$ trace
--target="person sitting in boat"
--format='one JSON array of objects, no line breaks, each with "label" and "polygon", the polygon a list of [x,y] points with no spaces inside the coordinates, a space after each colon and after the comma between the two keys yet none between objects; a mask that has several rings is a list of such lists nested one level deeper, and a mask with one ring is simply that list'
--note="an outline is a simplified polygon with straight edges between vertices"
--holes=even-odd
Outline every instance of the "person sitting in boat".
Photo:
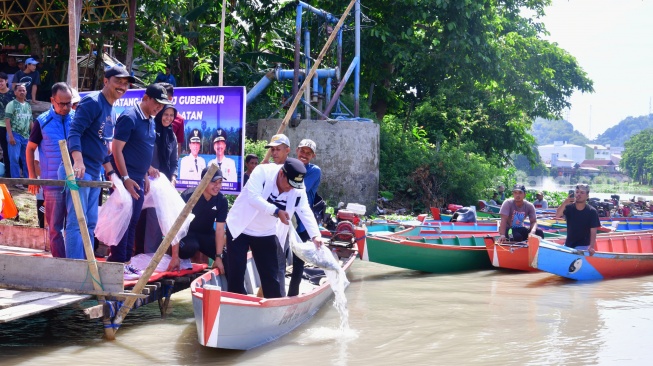
[{"label": "person sitting in boat", "polygon": [[[222,274],[226,272],[223,262],[223,254],[225,246],[225,225],[228,209],[228,203],[226,198],[220,191],[224,179],[220,168],[214,174],[204,191],[192,210],[194,217],[189,226],[188,232],[178,245],[172,247],[172,258],[167,270],[171,271],[180,270],[180,259],[187,259],[192,257],[199,251],[214,260],[213,268],[218,268]],[[188,189],[181,194],[182,199],[187,202],[196,190],[197,186]],[[206,175],[208,168],[204,168],[201,173],[201,179]]]},{"label": "person sitting in boat", "polygon": [[556,217],[564,217],[567,222],[567,237],[565,243],[566,246],[580,250],[587,250],[591,256],[595,253],[597,228],[601,226],[597,210],[592,206],[587,204],[591,187],[587,184],[577,184],[575,191],[575,196],[570,194],[566,200],[559,206],[556,212]]},{"label": "person sitting in boat", "polygon": [[227,230],[227,265],[228,291],[247,295],[244,284],[248,249],[251,249],[261,281],[263,293],[266,298],[282,298],[278,273],[279,264],[277,247],[284,243],[288,232],[291,217],[296,212],[313,242],[318,248],[321,244],[319,228],[309,204],[303,184],[306,173],[306,166],[299,159],[287,158],[284,164],[261,164],[254,169],[247,184],[235,201],[226,218]]},{"label": "person sitting in boat", "polygon": [[548,203],[543,197],[543,192],[537,192],[536,194],[536,198],[537,198],[533,203],[533,204],[535,208],[544,209],[548,209]]},{"label": "person sitting in boat", "polygon": [[[543,231],[537,228],[537,221],[535,211],[535,207],[529,202],[524,199],[526,190],[524,185],[516,184],[513,188],[513,198],[503,202],[500,211],[501,220],[499,232],[500,234],[499,242],[503,242],[507,240],[518,242],[525,241],[529,234],[534,234],[543,238]],[[529,218],[529,228],[524,227],[525,218]]]},{"label": "person sitting in boat", "polygon": [[499,205],[498,200],[499,200],[498,193],[496,192],[494,192],[492,198],[487,202],[491,205],[497,206]]}]

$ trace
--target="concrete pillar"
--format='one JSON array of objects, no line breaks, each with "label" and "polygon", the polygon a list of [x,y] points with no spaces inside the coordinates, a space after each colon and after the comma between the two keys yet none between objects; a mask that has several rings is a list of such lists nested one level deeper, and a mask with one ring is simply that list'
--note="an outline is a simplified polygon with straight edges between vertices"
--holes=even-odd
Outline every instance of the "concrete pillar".
[{"label": "concrete pillar", "polygon": [[[368,215],[374,212],[378,193],[379,172],[380,130],[378,124],[368,122],[348,121],[338,121],[333,124],[323,120],[302,120],[297,127],[287,127],[285,133],[289,138],[291,145],[291,157],[296,157],[296,147],[303,138],[311,138],[317,145],[317,157],[312,161],[322,169],[322,179],[318,193],[327,201],[329,206],[335,207],[339,202],[350,203],[357,203],[366,205]],[[258,120],[258,140],[269,140],[276,132],[281,124],[282,119]]]}]

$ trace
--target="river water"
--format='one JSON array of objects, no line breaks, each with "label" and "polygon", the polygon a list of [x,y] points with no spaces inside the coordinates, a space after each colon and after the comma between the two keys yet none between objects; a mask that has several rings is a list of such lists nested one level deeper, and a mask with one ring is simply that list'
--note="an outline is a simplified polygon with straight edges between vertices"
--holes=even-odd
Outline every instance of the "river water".
[{"label": "river water", "polygon": [[103,340],[101,323],[81,318],[79,309],[70,307],[28,319],[0,325],[0,365],[35,364],[58,365],[310,365],[452,365],[456,364],[513,365],[604,365],[647,364],[653,352],[653,276],[584,283],[575,282],[544,273],[526,273],[491,270],[448,275],[436,275],[400,269],[357,260],[348,276],[351,284],[347,291],[350,331],[344,335],[337,329],[341,320],[329,301],[311,321],[281,339],[250,351],[234,351],[205,348],[198,344],[189,290],[172,295],[173,312],[164,320],[160,319],[157,306],[152,304],[131,313],[113,342]]}]

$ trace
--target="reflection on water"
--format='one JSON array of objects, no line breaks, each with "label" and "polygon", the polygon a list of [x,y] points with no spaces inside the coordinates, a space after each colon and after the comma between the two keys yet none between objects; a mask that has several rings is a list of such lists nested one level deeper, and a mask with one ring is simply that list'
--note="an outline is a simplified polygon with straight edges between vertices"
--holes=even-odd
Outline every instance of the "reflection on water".
[{"label": "reflection on water", "polygon": [[174,312],[165,320],[159,319],[157,306],[147,306],[130,314],[114,342],[103,341],[100,322],[85,320],[78,309],[71,307],[21,321],[0,325],[0,353],[3,364],[27,364],[70,365],[81,361],[88,364],[225,365],[362,365],[509,364],[646,364],[653,332],[653,276],[588,283],[579,283],[542,273],[524,273],[492,270],[451,275],[436,275],[410,271],[358,261],[349,276],[351,283],[347,291],[350,331],[342,332],[337,328],[341,318],[329,303],[308,323],[279,340],[250,351],[230,351],[202,347],[198,345],[189,291],[173,295]]}]

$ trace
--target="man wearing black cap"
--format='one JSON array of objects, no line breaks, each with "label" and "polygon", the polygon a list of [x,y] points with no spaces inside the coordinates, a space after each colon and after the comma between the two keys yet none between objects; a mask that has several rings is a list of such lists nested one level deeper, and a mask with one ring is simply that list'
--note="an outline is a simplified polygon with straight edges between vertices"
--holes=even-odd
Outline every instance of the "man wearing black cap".
[{"label": "man wearing black cap", "polygon": [[201,133],[199,129],[192,129],[189,139],[189,146],[190,154],[181,159],[180,164],[180,180],[193,180],[197,181],[201,180],[201,172],[206,166],[206,162],[203,157],[199,156],[199,154],[201,147]]},{"label": "man wearing black cap", "polygon": [[[499,242],[510,241],[519,242],[527,240],[529,234],[534,234],[543,238],[543,231],[537,228],[537,220],[534,205],[524,199],[526,190],[524,185],[516,184],[513,188],[513,199],[508,199],[504,201],[501,207],[500,212],[501,219],[499,232],[500,234]],[[528,229],[524,226],[524,220],[528,217],[530,225]]]},{"label": "man wearing black cap", "polygon": [[237,182],[237,178],[236,165],[234,160],[225,156],[227,134],[223,129],[219,128],[213,141],[213,147],[216,154],[216,158],[209,161],[208,164],[209,165],[213,164],[218,165],[223,174],[225,181],[230,182]]},{"label": "man wearing black cap", "polygon": [[144,196],[149,189],[149,179],[147,175],[150,166],[156,135],[153,117],[166,105],[172,104],[167,97],[166,90],[160,85],[152,83],[146,90],[141,102],[123,112],[117,120],[115,130],[111,160],[112,165],[115,170],[108,171],[106,175],[110,177],[115,172],[121,177],[125,187],[132,197],[133,201],[132,205],[133,209],[131,219],[127,230],[118,245],[111,247],[111,254],[108,261],[125,263],[125,274],[129,275],[134,270],[129,264],[131,259],[136,227],[144,201]]},{"label": "man wearing black cap", "polygon": [[[80,102],[75,112],[75,116],[71,122],[68,137],[68,146],[73,162],[73,170],[76,179],[99,181],[102,167],[107,171],[112,170],[108,157],[114,131],[115,117],[112,112],[114,102],[123,96],[129,87],[135,80],[122,66],[117,65],[105,70],[103,90],[87,94]],[[82,239],[71,195],[67,195],[66,202],[67,213],[65,241],[66,258],[85,259]],[[98,204],[101,188],[81,187],[79,192],[89,232],[89,237],[93,238],[98,216]],[[60,165],[58,174],[59,179],[66,179],[65,169]]]},{"label": "man wearing black cap", "polygon": [[[172,247],[172,259],[167,271],[179,270],[180,259],[187,259],[193,257],[198,250],[214,260],[213,268],[218,268],[222,274],[225,270],[222,260],[225,243],[225,225],[228,209],[228,201],[220,191],[223,179],[220,169],[218,169],[205,189],[201,197],[193,208],[194,217],[190,224],[187,235],[183,238],[179,244]],[[181,194],[182,199],[187,202],[198,187],[193,187],[188,189]],[[147,252],[156,252],[156,248],[145,248]],[[209,168],[205,168],[201,173],[202,179]]]},{"label": "man wearing black cap", "polygon": [[252,173],[248,182],[234,203],[226,219],[227,228],[226,232],[228,253],[227,264],[228,292],[246,294],[244,279],[248,249],[251,249],[260,276],[264,297],[269,298],[277,298],[282,296],[278,274],[279,266],[277,247],[281,243],[285,243],[291,217],[296,212],[316,246],[320,245],[319,239],[320,234],[317,223],[309,205],[303,185],[306,168],[300,160],[288,157],[283,165],[271,164],[259,165]]}]

